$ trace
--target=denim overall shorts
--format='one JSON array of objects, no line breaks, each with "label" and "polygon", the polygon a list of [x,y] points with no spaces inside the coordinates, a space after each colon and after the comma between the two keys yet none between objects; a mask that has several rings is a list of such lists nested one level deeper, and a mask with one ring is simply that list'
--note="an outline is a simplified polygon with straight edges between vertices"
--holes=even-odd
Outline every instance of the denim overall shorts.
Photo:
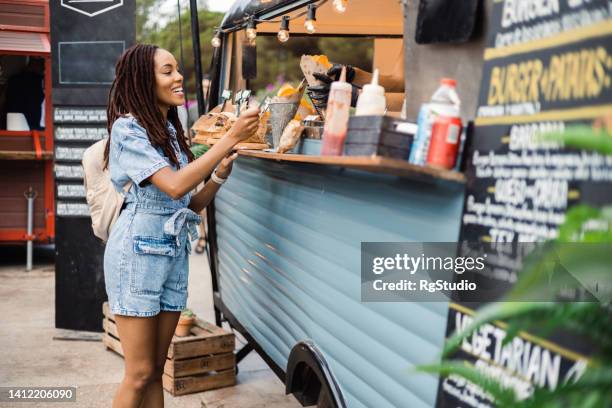
[{"label": "denim overall shorts", "polygon": [[[112,314],[143,317],[156,315],[161,311],[181,311],[186,307],[188,280],[188,256],[191,252],[191,241],[198,238],[197,226],[201,221],[201,217],[188,208],[191,197],[191,192],[176,201],[146,180],[158,170],[167,166],[176,169],[160,149],[152,146],[143,127],[132,116],[118,118],[112,126],[109,159],[109,170],[114,187],[119,191],[130,181],[134,182],[126,196],[124,207],[111,231],[104,254],[104,267],[105,285]],[[187,165],[188,159],[178,146],[175,130],[168,121],[168,127],[181,167]]]}]

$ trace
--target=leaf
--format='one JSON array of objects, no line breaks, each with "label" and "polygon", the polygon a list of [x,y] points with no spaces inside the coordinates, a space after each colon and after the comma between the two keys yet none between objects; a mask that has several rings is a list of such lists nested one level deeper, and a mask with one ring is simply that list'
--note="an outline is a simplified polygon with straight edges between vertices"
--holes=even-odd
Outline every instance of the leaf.
[{"label": "leaf", "polygon": [[612,404],[612,368],[608,366],[609,367],[589,368],[578,381],[559,385],[554,391],[543,388],[536,389],[531,397],[516,404],[516,408],[538,408],[551,406],[562,407],[610,407]]},{"label": "leaf", "polygon": [[553,310],[557,305],[553,302],[498,302],[489,304],[478,310],[472,322],[460,332],[456,331],[449,339],[446,343],[443,352],[443,357],[448,356],[458,348],[463,340],[474,333],[478,328],[484,324],[499,320],[505,320],[537,311],[546,310]]},{"label": "leaf", "polygon": [[573,147],[586,150],[593,151],[606,155],[612,155],[612,136],[604,130],[597,131],[586,125],[576,125],[572,126],[567,126],[563,132],[554,132],[543,134],[539,137],[543,141],[549,141],[560,142],[567,146]]},{"label": "leaf", "polygon": [[201,156],[210,149],[207,145],[199,144],[193,144],[190,149],[192,153],[193,153],[195,158],[199,158]]}]

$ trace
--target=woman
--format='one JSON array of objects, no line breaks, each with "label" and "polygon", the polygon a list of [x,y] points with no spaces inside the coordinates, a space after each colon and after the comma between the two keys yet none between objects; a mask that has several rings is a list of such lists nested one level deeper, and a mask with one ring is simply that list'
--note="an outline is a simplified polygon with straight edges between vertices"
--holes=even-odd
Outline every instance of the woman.
[{"label": "woman", "polygon": [[[210,202],[231,171],[235,154],[227,157],[237,143],[251,135],[258,126],[258,109],[247,110],[224,137],[203,156],[195,160],[187,146],[175,107],[184,104],[183,80],[174,57],[167,51],[152,45],[136,45],[124,52],[116,66],[116,77],[111,87],[107,116],[110,139],[104,154],[115,189],[120,190],[131,182],[122,211],[110,234],[105,251],[104,264],[105,282],[111,310],[114,314],[125,357],[125,374],[113,400],[113,407],[164,407],[161,378],[169,346],[181,312],[186,306],[190,241],[197,238],[198,213]],[[212,179],[198,192],[192,195],[192,190],[209,174]]]}]

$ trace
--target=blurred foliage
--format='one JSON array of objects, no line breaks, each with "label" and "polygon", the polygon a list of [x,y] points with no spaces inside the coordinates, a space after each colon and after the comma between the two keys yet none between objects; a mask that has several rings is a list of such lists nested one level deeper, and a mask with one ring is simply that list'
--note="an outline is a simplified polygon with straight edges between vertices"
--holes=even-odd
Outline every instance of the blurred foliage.
[{"label": "blurred foliage", "polygon": [[208,145],[200,144],[193,144],[190,148],[191,152],[193,153],[195,158],[199,158],[201,156],[209,150],[209,146]]},{"label": "blurred foliage", "polygon": [[[258,76],[249,84],[254,94],[260,94],[267,88],[278,87],[286,81],[293,82],[295,86],[303,77],[299,66],[301,55],[306,54],[326,54],[332,62],[354,65],[371,72],[373,56],[373,38],[356,38],[292,36],[287,43],[281,44],[274,35],[258,35],[257,42]],[[189,2],[185,0],[180,0],[181,8],[181,22],[183,58],[185,62],[181,63],[178,11],[176,7],[167,15],[159,17],[159,9],[164,0],[137,0],[137,40],[141,42],[155,44],[170,51],[182,67],[188,99],[195,100],[195,76],[190,23]],[[209,72],[212,53],[211,41],[215,27],[219,26],[223,18],[223,13],[208,11],[206,1],[198,1],[201,54],[204,76]]]},{"label": "blurred foliage", "polygon": [[567,127],[563,132],[552,132],[541,136],[544,141],[553,141],[561,143],[565,145],[581,149],[591,150],[606,155],[612,155],[612,137],[605,129],[595,129],[586,125],[575,125]]},{"label": "blurred foliage", "polygon": [[[137,0],[137,38],[139,42],[155,44],[171,52],[177,60],[184,76],[187,99],[195,99],[195,82],[194,57],[192,45],[192,39],[190,13],[187,0],[180,0],[181,10],[180,31],[179,28],[178,9],[174,8],[174,13],[167,16],[167,22],[163,27],[150,16],[155,14],[163,0]],[[199,2],[198,12],[202,66],[205,74],[208,70],[212,53],[211,41],[215,27],[219,26],[223,17],[223,13],[207,11],[205,2]],[[181,61],[181,37],[178,32],[182,32],[183,63]]]},{"label": "blurred foliage", "polygon": [[[493,302],[479,309],[470,324],[455,333],[447,340],[442,354],[442,358],[448,358],[461,347],[462,342],[485,325],[503,321],[508,324],[502,345],[507,345],[514,337],[524,332],[533,333],[545,337],[558,330],[573,333],[588,341],[593,351],[587,369],[581,377],[574,381],[563,382],[552,391],[547,388],[537,388],[529,398],[520,401],[512,389],[503,388],[499,382],[485,375],[472,365],[464,361],[444,360],[440,363],[417,367],[421,371],[448,376],[460,376],[475,384],[493,398],[496,406],[517,408],[612,407],[612,302],[609,289],[610,279],[611,253],[607,250],[612,242],[612,206],[597,208],[582,204],[573,207],[567,211],[564,224],[560,228],[557,238],[546,243],[541,251],[534,251],[524,259],[522,272],[514,286],[501,302]],[[592,151],[605,155],[612,155],[612,133],[608,130],[582,126],[569,126],[563,132],[551,133],[542,136],[542,141],[554,141],[564,146]],[[580,282],[603,283],[595,299],[563,303],[556,301],[529,302],[523,301],[535,293],[561,293],[568,289],[585,290]],[[559,260],[575,279],[569,280],[563,275],[556,273],[549,267]],[[566,243],[584,243],[580,247]]]}]

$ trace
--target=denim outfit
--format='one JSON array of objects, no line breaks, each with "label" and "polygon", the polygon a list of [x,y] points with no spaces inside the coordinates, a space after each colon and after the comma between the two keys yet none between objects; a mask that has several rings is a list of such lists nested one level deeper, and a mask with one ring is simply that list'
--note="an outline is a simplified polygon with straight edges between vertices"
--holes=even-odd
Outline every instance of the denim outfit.
[{"label": "denim outfit", "polygon": [[[176,169],[160,148],[152,147],[145,130],[132,116],[118,118],[112,126],[109,166],[112,183],[118,192],[130,181],[134,182],[126,195],[124,208],[112,229],[105,249],[104,262],[105,284],[111,310],[114,314],[133,316],[155,316],[161,311],[182,311],[186,306],[188,279],[188,255],[191,251],[190,241],[198,238],[197,226],[202,218],[188,208],[191,197],[191,192],[176,201],[149,182],[142,183],[160,169],[167,166]],[[171,139],[181,167],[187,166],[188,158],[179,148],[174,127],[168,122]]]}]

